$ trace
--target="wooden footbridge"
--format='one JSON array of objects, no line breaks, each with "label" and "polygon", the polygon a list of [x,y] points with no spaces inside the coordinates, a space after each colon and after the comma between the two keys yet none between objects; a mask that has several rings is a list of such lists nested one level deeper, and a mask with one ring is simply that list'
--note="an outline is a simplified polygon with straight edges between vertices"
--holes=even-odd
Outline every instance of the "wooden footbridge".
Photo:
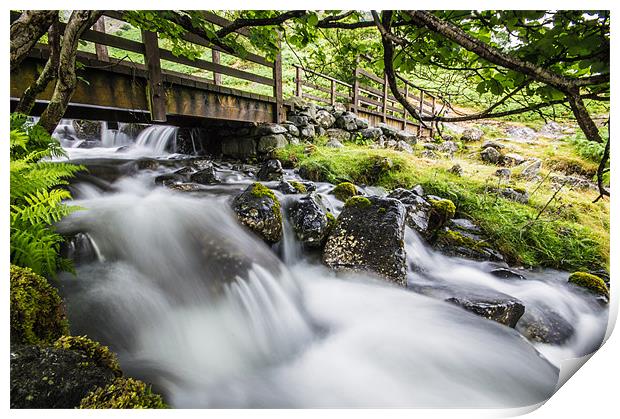
[{"label": "wooden footbridge", "polygon": [[[281,56],[272,61],[263,56],[249,53],[238,56],[229,55],[205,39],[193,34],[186,34],[184,41],[212,50],[210,60],[202,58],[193,60],[173,54],[155,32],[141,31],[141,40],[134,40],[105,32],[104,18],[109,26],[122,27],[125,23],[121,12],[109,11],[91,29],[84,32],[82,39],[90,51],[78,50],[78,86],[64,117],[71,118],[127,122],[164,123],[175,125],[205,124],[210,121],[249,122],[284,122],[291,105],[284,97]],[[295,89],[288,94],[320,104],[333,105],[340,102],[348,109],[369,120],[371,127],[380,122],[424,136],[433,134],[433,128],[421,127],[391,94],[385,77],[379,77],[360,68],[354,70],[353,83],[348,83],[318,72],[296,66]],[[16,104],[24,91],[36,78],[50,55],[47,45],[38,44],[19,68],[11,73],[11,104]],[[442,105],[433,95],[405,83],[402,93],[423,115],[433,115],[443,110]],[[51,83],[37,100],[33,113],[39,115],[51,97],[53,87]],[[205,20],[219,26],[227,26],[231,21],[205,11]],[[238,29],[240,36],[249,36],[248,30]],[[119,58],[112,58],[107,51],[114,51]],[[200,77],[186,73],[199,73]]]}]

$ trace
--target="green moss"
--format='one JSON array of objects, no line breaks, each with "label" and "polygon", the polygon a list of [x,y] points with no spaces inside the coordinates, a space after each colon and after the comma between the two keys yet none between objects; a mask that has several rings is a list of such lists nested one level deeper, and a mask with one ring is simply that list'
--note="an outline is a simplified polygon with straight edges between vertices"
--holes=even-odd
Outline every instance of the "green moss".
[{"label": "green moss", "polygon": [[590,291],[603,296],[609,298],[609,290],[604,281],[600,277],[584,272],[573,272],[569,277],[568,282],[584,288]]},{"label": "green moss", "polygon": [[61,336],[54,344],[55,348],[75,351],[85,356],[95,363],[96,365],[110,369],[117,376],[121,376],[122,374],[116,355],[110,351],[108,347],[101,344],[90,339],[86,336]]},{"label": "green moss", "polygon": [[275,217],[282,223],[281,207],[279,201],[273,191],[259,182],[255,182],[252,186],[251,193],[254,197],[261,198],[268,198],[272,200],[273,204],[272,209]]},{"label": "green moss", "polygon": [[379,207],[378,213],[383,214],[384,214],[388,211],[387,210],[385,207],[381,207],[380,209]]},{"label": "green moss", "polygon": [[304,194],[307,193],[307,189],[305,185],[300,182],[296,181],[290,181],[289,183],[300,193]]},{"label": "green moss", "polygon": [[357,187],[353,184],[349,182],[341,182],[336,186],[332,192],[337,198],[343,202],[352,197],[358,194]]},{"label": "green moss", "polygon": [[328,221],[329,227],[330,228],[334,226],[336,222],[336,218],[331,212],[327,212],[326,215]]},{"label": "green moss", "polygon": [[428,200],[431,206],[431,210],[429,214],[429,228],[433,230],[437,229],[443,226],[451,219],[455,216],[456,211],[456,207],[453,202],[447,199],[443,199],[441,200]]},{"label": "green moss", "polygon": [[349,207],[366,208],[372,205],[371,201],[367,198],[359,195],[351,197],[345,202],[345,207]]},{"label": "green moss", "polygon": [[488,244],[484,241],[477,241],[469,237],[465,236],[458,232],[453,230],[442,230],[437,233],[437,241],[449,245],[453,245],[477,249],[488,246]]},{"label": "green moss", "polygon": [[169,408],[164,402],[160,395],[153,393],[150,387],[143,382],[132,378],[117,378],[110,384],[102,388],[100,387],[89,393],[86,397],[82,399],[79,408],[84,409],[155,409]]},{"label": "green moss", "polygon": [[61,336],[69,333],[67,320],[63,303],[56,289],[48,283],[46,279],[36,274],[30,269],[11,265],[10,270],[10,334],[12,343],[35,344],[50,344]]}]

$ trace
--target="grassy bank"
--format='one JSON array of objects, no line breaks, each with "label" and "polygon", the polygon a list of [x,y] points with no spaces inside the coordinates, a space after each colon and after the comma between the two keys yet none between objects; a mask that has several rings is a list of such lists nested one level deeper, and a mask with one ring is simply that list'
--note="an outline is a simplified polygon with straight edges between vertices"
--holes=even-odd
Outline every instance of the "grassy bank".
[{"label": "grassy bank", "polygon": [[[553,193],[549,185],[541,184],[526,206],[503,198],[490,190],[499,182],[491,175],[497,167],[472,164],[465,152],[460,152],[453,161],[419,158],[419,149],[413,155],[386,149],[376,149],[350,144],[341,149],[333,149],[321,145],[313,146],[290,146],[279,151],[278,156],[288,167],[297,167],[304,176],[313,180],[335,183],[349,181],[358,184],[381,186],[389,190],[399,187],[410,188],[418,184],[422,185],[427,193],[434,194],[453,200],[457,207],[457,215],[471,218],[488,234],[493,245],[508,257],[510,262],[527,266],[543,266],[569,270],[586,269],[609,265],[609,208],[607,202],[591,203],[597,193],[589,191],[561,191],[559,200],[555,200],[536,218]],[[464,176],[453,175],[448,169],[456,162],[461,163],[465,170]],[[527,185],[512,184],[517,188]]]}]

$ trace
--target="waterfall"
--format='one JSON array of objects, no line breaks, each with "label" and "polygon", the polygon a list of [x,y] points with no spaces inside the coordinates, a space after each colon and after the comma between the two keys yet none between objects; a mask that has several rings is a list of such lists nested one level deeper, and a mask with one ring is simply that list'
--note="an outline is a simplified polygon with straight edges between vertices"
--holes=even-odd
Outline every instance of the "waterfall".
[{"label": "waterfall", "polygon": [[176,136],[178,131],[178,127],[166,126],[161,126],[155,125],[147,128],[140,133],[136,139],[136,145],[147,148],[158,154],[164,154],[167,152],[176,152]]}]

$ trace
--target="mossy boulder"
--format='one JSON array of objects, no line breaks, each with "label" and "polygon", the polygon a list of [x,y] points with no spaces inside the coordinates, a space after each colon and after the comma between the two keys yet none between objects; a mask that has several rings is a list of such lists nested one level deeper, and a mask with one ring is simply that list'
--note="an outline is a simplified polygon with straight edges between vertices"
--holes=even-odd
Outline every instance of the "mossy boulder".
[{"label": "mossy boulder", "polygon": [[427,201],[419,194],[414,190],[410,190],[401,188],[397,188],[387,196],[391,198],[398,199],[407,208],[407,217],[406,219],[407,225],[421,234],[425,236],[428,232],[431,204]]},{"label": "mossy boulder", "polygon": [[406,256],[404,248],[404,234],[406,210],[402,203],[395,199],[372,196],[368,197],[355,196],[349,199],[331,231],[323,251],[323,260],[326,265],[337,270],[366,271],[375,273],[389,281],[406,286]]},{"label": "mossy boulder", "polygon": [[308,247],[313,248],[321,247],[328,235],[331,225],[328,215],[329,213],[320,195],[315,193],[311,193],[296,201],[292,204],[289,210],[290,220],[298,240]]},{"label": "mossy boulder", "polygon": [[79,409],[159,409],[168,408],[161,396],[152,392],[151,387],[139,380],[128,378],[117,378],[107,386],[98,388],[90,393],[82,399],[79,405]]},{"label": "mossy boulder", "polygon": [[332,194],[336,196],[336,198],[344,202],[348,199],[358,194],[357,187],[353,184],[349,182],[342,182],[336,186],[332,192]]},{"label": "mossy boulder", "polygon": [[12,408],[75,408],[86,395],[98,387],[107,385],[114,379],[115,375],[113,371],[106,366],[98,365],[83,354],[76,351],[51,347],[43,347],[35,345],[12,345],[10,353],[10,404]]},{"label": "mossy boulder", "polygon": [[521,301],[512,297],[506,295],[494,296],[485,296],[469,295],[465,296],[451,297],[445,300],[448,302],[457,305],[474,314],[492,320],[509,327],[514,328],[519,320],[525,312],[525,307]]},{"label": "mossy boulder", "polygon": [[281,180],[283,176],[283,169],[280,160],[276,159],[270,159],[264,162],[257,174],[257,179],[263,181],[274,181]]},{"label": "mossy boulder", "polygon": [[30,269],[11,265],[10,270],[10,334],[12,343],[35,344],[50,344],[61,336],[69,333],[68,328],[68,323],[63,302],[56,289],[44,278],[36,274]]},{"label": "mossy boulder", "polygon": [[108,347],[101,344],[90,339],[86,336],[63,336],[54,343],[54,348],[58,349],[71,350],[80,354],[87,358],[89,361],[84,362],[91,362],[100,367],[107,368],[117,376],[121,376],[122,372],[117,357]]},{"label": "mossy boulder", "polygon": [[569,277],[568,282],[575,285],[585,289],[597,295],[604,296],[608,301],[609,297],[609,290],[603,279],[595,275],[585,272],[573,272]]},{"label": "mossy boulder", "polygon": [[456,207],[452,201],[447,199],[429,199],[428,202],[431,206],[428,218],[428,230],[431,232],[435,231],[446,225],[455,215],[456,211]]},{"label": "mossy boulder", "polygon": [[276,243],[282,238],[282,219],[280,202],[271,190],[259,182],[255,182],[233,200],[232,207],[241,223],[257,234],[269,243]]},{"label": "mossy boulder", "polygon": [[460,257],[477,260],[489,260],[500,261],[504,259],[500,253],[491,248],[489,244],[484,240],[477,236],[464,231],[448,228],[444,228],[437,232],[432,241],[433,247],[445,254],[452,256]]}]

